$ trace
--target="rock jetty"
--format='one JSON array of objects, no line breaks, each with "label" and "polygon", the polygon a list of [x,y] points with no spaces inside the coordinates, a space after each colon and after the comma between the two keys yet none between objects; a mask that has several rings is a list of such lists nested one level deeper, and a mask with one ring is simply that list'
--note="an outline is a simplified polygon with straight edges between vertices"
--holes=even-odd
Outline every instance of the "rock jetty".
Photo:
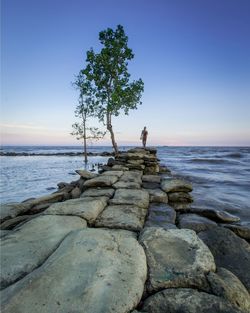
[{"label": "rock jetty", "polygon": [[98,174],[78,169],[79,179],[68,184],[63,182],[58,183],[58,190],[50,195],[17,203],[1,205],[1,276],[0,280],[1,294],[1,312],[6,313],[60,313],[127,313],[131,312],[156,313],[201,313],[205,312],[242,313],[250,313],[250,230],[248,226],[241,224],[238,218],[227,213],[211,208],[199,208],[192,206],[192,185],[185,180],[173,177],[169,169],[159,163],[156,148],[134,148],[111,158]]}]

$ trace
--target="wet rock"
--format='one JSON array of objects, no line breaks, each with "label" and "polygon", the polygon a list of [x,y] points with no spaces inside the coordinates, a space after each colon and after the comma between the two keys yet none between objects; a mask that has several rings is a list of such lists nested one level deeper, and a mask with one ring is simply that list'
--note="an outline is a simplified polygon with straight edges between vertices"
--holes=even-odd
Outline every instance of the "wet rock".
[{"label": "wet rock", "polygon": [[83,197],[85,198],[81,198],[69,200],[60,203],[56,203],[50,206],[43,214],[52,215],[68,215],[79,216],[83,218],[88,221],[88,223],[92,224],[100,213],[101,213],[107,204],[107,197],[100,197],[96,198],[92,197]]},{"label": "wet rock", "polygon": [[249,241],[250,241],[250,223],[248,222],[243,222],[240,224],[222,224],[222,226],[227,228],[234,232],[236,235],[240,237]]},{"label": "wet rock", "polygon": [[217,226],[217,224],[207,218],[200,216],[196,214],[181,214],[179,217],[179,228],[185,228],[195,230],[193,231],[198,232],[206,230]]},{"label": "wet rock", "polygon": [[250,312],[250,296],[248,292],[244,286],[238,278],[231,272],[224,268],[218,268],[216,273],[209,273],[207,277],[209,282],[212,293],[218,296],[223,298],[229,302],[234,306],[239,309],[245,312]]},{"label": "wet rock", "polygon": [[144,174],[147,175],[149,175],[159,173],[159,166],[158,164],[150,165],[147,164],[144,170]]},{"label": "wet rock", "polygon": [[106,207],[104,211],[100,214],[95,223],[95,227],[99,227],[116,228],[129,230],[136,231],[140,231],[143,227],[147,210],[133,205],[111,205]]},{"label": "wet rock", "polygon": [[71,198],[74,199],[79,198],[81,194],[81,191],[79,187],[75,187],[71,192]]},{"label": "wet rock", "polygon": [[97,175],[97,174],[90,172],[86,170],[76,170],[75,172],[81,176],[81,178],[86,179],[91,179],[98,176]]},{"label": "wet rock", "polygon": [[161,185],[162,190],[168,193],[171,192],[191,192],[193,188],[192,187],[191,183],[188,182],[180,179],[168,178],[170,179],[166,179],[162,180]]},{"label": "wet rock", "polygon": [[99,187],[95,188],[90,188],[83,192],[81,196],[82,197],[99,197],[104,196],[110,198],[114,195],[115,190],[112,188],[104,188]]},{"label": "wet rock", "polygon": [[120,181],[116,182],[114,185],[113,183],[113,187],[117,189],[121,188],[130,189],[140,189],[141,187],[141,185],[140,184],[136,182],[131,182]]},{"label": "wet rock", "polygon": [[207,247],[197,236],[194,231],[185,229],[180,230],[176,229],[164,230],[163,228],[155,227],[149,227],[144,230],[140,238],[140,243],[144,246],[146,254],[149,274],[148,283],[148,291],[151,292],[166,288],[195,287],[206,290],[208,288],[205,274],[211,271],[215,271],[215,265],[213,256]]},{"label": "wet rock", "polygon": [[210,218],[218,222],[230,223],[231,222],[236,222],[240,220],[240,218],[224,211],[215,210],[215,209],[202,208],[198,208],[192,207],[191,212],[194,213]]},{"label": "wet rock", "polygon": [[161,181],[161,177],[158,175],[143,175],[142,177],[142,181],[145,182],[160,183]]},{"label": "wet rock", "polygon": [[171,174],[171,170],[168,169],[167,166],[163,165],[160,165],[159,170],[159,172],[160,174],[165,173]]},{"label": "wet rock", "polygon": [[107,162],[107,165],[113,167],[111,166],[115,165],[115,159],[113,158],[109,158]]},{"label": "wet rock", "polygon": [[174,209],[172,209],[169,205],[161,203],[152,203],[149,205],[148,216],[145,225],[145,227],[161,227],[167,230],[170,229],[176,229],[175,222],[176,217],[176,213]]},{"label": "wet rock", "polygon": [[215,260],[217,266],[226,268],[238,277],[250,293],[250,246],[245,240],[238,237],[231,231],[223,227],[215,227],[215,228],[199,233],[199,236],[209,248],[214,256]]},{"label": "wet rock", "polygon": [[38,214],[42,212],[46,209],[52,204],[50,203],[42,203],[44,204],[39,204],[32,207],[27,213],[28,214],[29,214],[33,215]]},{"label": "wet rock", "polygon": [[170,192],[172,193],[168,193],[168,196],[169,202],[174,203],[191,203],[193,200],[192,196],[188,193],[184,192]]},{"label": "wet rock", "polygon": [[157,189],[147,189],[145,190],[149,193],[150,201],[151,202],[168,203],[168,197],[166,193],[160,189],[159,188]]},{"label": "wet rock", "polygon": [[88,188],[95,187],[109,187],[113,185],[118,179],[118,177],[114,175],[101,175],[101,176],[91,179],[87,180],[84,184],[84,186]]},{"label": "wet rock", "polygon": [[44,312],[57,312],[64,313],[73,312],[96,313],[108,313],[112,312],[127,313],[134,309],[140,301],[142,295],[147,273],[145,253],[137,241],[135,235],[131,232],[120,230],[90,229],[85,229],[80,231],[76,231],[67,236],[58,248],[47,260],[44,264],[15,284],[6,289],[2,293],[2,308],[4,313],[17,312],[33,313]]},{"label": "wet rock", "polygon": [[175,210],[175,211],[183,213],[188,213],[192,212],[191,208],[191,204],[189,203],[171,203],[171,208],[172,206]]},{"label": "wet rock", "polygon": [[192,289],[182,288],[177,289],[168,289],[161,291],[150,297],[144,303],[142,311],[145,313],[204,313],[243,313],[235,308],[229,303],[222,299],[216,296],[212,295]]},{"label": "wet rock", "polygon": [[143,188],[146,189],[159,189],[160,187],[160,183],[147,182],[143,182],[142,185]]},{"label": "wet rock", "polygon": [[123,204],[134,205],[138,206],[142,208],[148,208],[149,202],[149,195],[146,191],[142,190],[126,189],[117,189],[112,200],[111,198],[108,203],[116,205]]},{"label": "wet rock", "polygon": [[0,283],[1,289],[8,286],[29,273],[41,264],[57,247],[67,234],[73,230],[80,229],[86,227],[86,222],[82,219],[77,217],[53,216],[40,216],[26,223],[16,230],[12,232],[10,236],[5,236],[1,242],[1,278]]}]

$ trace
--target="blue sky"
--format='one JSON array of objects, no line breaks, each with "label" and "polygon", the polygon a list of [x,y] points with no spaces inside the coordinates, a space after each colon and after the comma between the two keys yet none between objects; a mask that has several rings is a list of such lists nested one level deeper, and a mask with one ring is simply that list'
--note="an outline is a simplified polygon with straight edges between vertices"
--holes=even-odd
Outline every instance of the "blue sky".
[{"label": "blue sky", "polygon": [[[3,144],[24,144],[73,145],[78,143],[70,134],[71,126],[75,121],[74,112],[78,96],[71,84],[75,76],[85,64],[85,53],[92,46],[96,52],[101,48],[98,42],[98,32],[108,27],[115,28],[117,24],[122,24],[129,39],[129,45],[136,56],[128,66],[133,79],[142,78],[145,84],[145,91],[142,98],[143,104],[126,116],[122,114],[114,120],[113,124],[118,144],[139,144],[140,130],[146,125],[149,131],[148,144],[153,145],[250,145],[250,0],[212,0],[208,1],[194,0],[91,0],[2,0],[1,7],[2,84],[1,109],[1,140]],[[110,144],[109,135],[99,144]],[[98,125],[97,121],[91,120],[90,125]]]}]

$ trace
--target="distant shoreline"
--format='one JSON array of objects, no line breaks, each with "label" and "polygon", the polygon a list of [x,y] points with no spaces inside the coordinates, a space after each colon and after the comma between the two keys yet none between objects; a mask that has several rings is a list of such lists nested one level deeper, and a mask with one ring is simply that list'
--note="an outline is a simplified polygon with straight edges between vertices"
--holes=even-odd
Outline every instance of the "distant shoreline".
[{"label": "distant shoreline", "polygon": [[[0,152],[0,156],[7,156],[5,157],[12,156],[52,156],[82,156],[85,154],[82,152],[66,152],[48,153],[31,153],[21,152],[19,153],[15,152]],[[90,156],[112,156],[115,154],[112,152],[107,152],[103,151],[105,152],[88,152],[87,155]]]}]

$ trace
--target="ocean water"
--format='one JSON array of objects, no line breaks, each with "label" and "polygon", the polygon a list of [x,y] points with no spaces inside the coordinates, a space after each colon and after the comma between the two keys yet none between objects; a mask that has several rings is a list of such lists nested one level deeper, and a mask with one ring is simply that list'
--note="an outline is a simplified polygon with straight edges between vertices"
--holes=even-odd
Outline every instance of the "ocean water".
[{"label": "ocean water", "polygon": [[[161,163],[166,165],[172,172],[176,176],[185,178],[192,182],[194,189],[192,193],[194,200],[194,205],[227,211],[240,217],[242,221],[250,222],[250,147],[158,147],[158,157]],[[78,179],[79,176],[75,173],[75,169],[83,169],[85,166],[82,157],[62,156],[55,156],[32,156],[0,157],[1,169],[0,192],[1,203],[18,202],[22,201],[28,198],[41,196],[55,191],[59,182],[70,182]],[[7,147],[3,146],[1,150],[5,152],[50,153],[52,154],[60,152],[79,152],[83,150],[80,146],[74,147]],[[93,156],[89,158],[89,163],[87,169],[91,169],[93,164],[102,163],[106,163],[108,157]],[[111,147],[90,147],[88,152],[97,152],[112,151]],[[131,147],[121,147],[121,150],[125,150]]]}]

